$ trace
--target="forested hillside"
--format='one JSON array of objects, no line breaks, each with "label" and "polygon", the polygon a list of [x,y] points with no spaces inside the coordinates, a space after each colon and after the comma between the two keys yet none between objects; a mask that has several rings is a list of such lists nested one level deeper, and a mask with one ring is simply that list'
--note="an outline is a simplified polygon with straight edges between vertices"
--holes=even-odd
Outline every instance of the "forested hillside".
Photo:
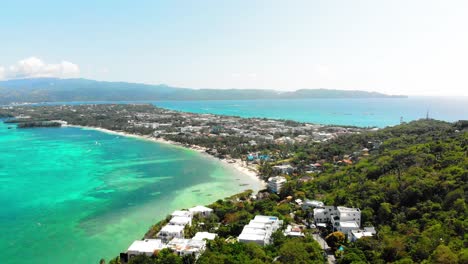
[{"label": "forested hillside", "polygon": [[[432,120],[422,120],[407,124],[385,129],[378,132],[339,138],[322,146],[316,155],[324,155],[331,150],[336,154],[349,152],[354,149],[360,148],[372,142],[381,141],[380,146],[372,151],[370,155],[351,166],[342,167],[338,170],[331,168],[310,183],[303,185],[291,186],[292,193],[302,191],[308,196],[323,199],[326,204],[343,205],[362,208],[362,223],[377,226],[378,234],[375,238],[362,239],[346,248],[344,252],[345,259],[358,259],[365,262],[374,263],[394,262],[399,263],[425,262],[434,263],[468,263],[467,211],[468,163],[467,152],[468,132],[462,132],[467,127],[467,122],[459,122],[455,125]],[[342,263],[351,263],[343,259]]]}]

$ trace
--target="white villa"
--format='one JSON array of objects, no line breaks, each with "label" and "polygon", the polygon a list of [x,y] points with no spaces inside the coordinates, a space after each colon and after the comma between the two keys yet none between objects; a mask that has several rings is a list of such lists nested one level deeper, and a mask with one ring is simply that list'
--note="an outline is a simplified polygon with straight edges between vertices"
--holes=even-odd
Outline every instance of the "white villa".
[{"label": "white villa", "polygon": [[179,225],[165,225],[160,231],[157,236],[163,240],[166,241],[170,240],[174,238],[184,238],[184,228],[186,227]]},{"label": "white villa", "polygon": [[361,218],[361,213],[360,209],[356,208],[350,208],[339,206],[338,207],[332,206],[321,206],[323,207],[318,207],[314,209],[314,221],[317,223],[324,223],[331,222],[334,226],[335,222],[347,222],[352,221],[357,222],[360,226]]},{"label": "white villa", "polygon": [[353,230],[352,229],[351,234],[348,238],[348,239],[350,242],[354,242],[363,237],[371,237],[376,233],[368,232],[370,231],[360,230]]},{"label": "white villa", "polygon": [[359,208],[351,208],[339,206],[338,207],[330,206],[324,206],[322,207],[314,208],[314,220],[317,225],[322,224],[331,223],[334,230],[343,232],[344,234],[348,235],[348,239],[352,236],[351,232],[354,230],[355,231],[360,229],[361,219],[361,212]]},{"label": "white villa", "polygon": [[[335,221],[345,222],[352,221],[356,222],[359,226],[361,223],[361,212],[359,208],[350,208],[339,206],[338,206],[336,210],[336,216],[338,216],[338,219],[335,219]],[[334,221],[334,217],[333,219],[332,217],[332,224]]]},{"label": "white villa", "polygon": [[216,238],[217,234],[213,233],[205,232],[197,232],[193,238],[191,239],[196,240],[214,240]]},{"label": "white villa", "polygon": [[304,235],[303,231],[305,228],[305,226],[303,225],[288,225],[286,229],[283,233],[285,236],[296,237],[304,237]]},{"label": "white villa", "polygon": [[336,231],[339,231],[345,234],[349,237],[351,236],[351,232],[355,230],[359,230],[360,226],[355,222],[351,221],[352,222],[337,222],[336,225],[333,226]]},{"label": "white villa", "polygon": [[194,215],[198,214],[204,217],[210,216],[213,211],[213,209],[203,206],[201,206],[199,205],[189,209],[190,212]]},{"label": "white villa", "polygon": [[280,174],[287,174],[289,175],[293,173],[294,171],[294,167],[289,164],[285,164],[287,165],[276,165],[271,168],[276,172]]},{"label": "white villa", "polygon": [[187,225],[191,226],[192,222],[192,217],[184,216],[175,216],[170,220],[169,224],[174,225],[186,226]]},{"label": "white villa", "polygon": [[287,181],[286,178],[285,178],[281,176],[277,176],[275,177],[270,177],[267,184],[268,188],[271,192],[279,194],[284,185]]},{"label": "white villa", "polygon": [[238,236],[238,241],[244,243],[253,242],[258,244],[262,246],[267,245],[271,243],[271,237],[272,233],[279,229],[283,222],[274,216],[267,216],[257,215],[254,219],[250,221],[248,225],[244,226],[242,233]]},{"label": "white villa", "polygon": [[167,247],[171,249],[175,252],[180,256],[190,255],[194,255],[196,259],[205,251],[206,247],[206,241],[202,240],[187,239],[179,238],[173,238],[167,245]]},{"label": "white villa", "polygon": [[348,238],[348,239],[350,242],[354,242],[359,239],[363,237],[371,237],[375,235],[376,233],[376,231],[374,227],[364,227],[364,229],[357,230],[353,230],[352,229],[351,234]]},{"label": "white villa", "polygon": [[193,218],[193,214],[189,211],[185,210],[178,210],[174,211],[171,215],[173,217],[188,217]]},{"label": "white villa", "polygon": [[147,239],[143,240],[137,240],[133,242],[127,250],[128,258],[131,258],[137,255],[141,255],[144,254],[148,256],[152,256],[155,252],[163,249],[167,247],[166,246],[160,239]]}]

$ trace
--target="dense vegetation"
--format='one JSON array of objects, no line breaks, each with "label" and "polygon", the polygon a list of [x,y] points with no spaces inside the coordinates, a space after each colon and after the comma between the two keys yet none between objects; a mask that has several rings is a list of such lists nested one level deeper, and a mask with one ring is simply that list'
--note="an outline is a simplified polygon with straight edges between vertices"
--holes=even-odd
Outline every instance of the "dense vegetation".
[{"label": "dense vegetation", "polygon": [[273,90],[251,89],[230,89],[226,90],[204,89],[193,89],[172,87],[165,85],[151,85],[134,83],[118,82],[104,82],[82,79],[35,78],[36,79],[20,79],[5,81],[0,81],[0,104],[16,102],[59,102],[82,101],[132,101],[165,100],[229,100],[252,99],[278,99],[311,98],[374,98],[393,97],[384,94],[373,92],[317,89],[305,89],[292,92],[279,93]]},{"label": "dense vegetation", "polygon": [[312,154],[325,157],[331,149],[337,155],[348,153],[364,146],[370,142],[381,141],[381,145],[354,165],[337,168],[332,166],[313,181],[302,185],[292,180],[288,195],[303,192],[309,197],[320,198],[327,204],[352,206],[361,208],[363,224],[376,225],[379,234],[374,238],[362,239],[346,248],[342,263],[350,263],[348,258],[370,263],[384,263],[388,262],[403,263],[423,262],[434,263],[468,263],[467,209],[468,165],[467,151],[468,133],[463,131],[466,127],[466,121],[453,124],[431,120],[421,120],[371,133],[341,137],[324,145]]},{"label": "dense vegetation", "polygon": [[61,123],[57,122],[20,122],[22,123],[18,123],[17,128],[28,128],[45,127],[61,127]]}]

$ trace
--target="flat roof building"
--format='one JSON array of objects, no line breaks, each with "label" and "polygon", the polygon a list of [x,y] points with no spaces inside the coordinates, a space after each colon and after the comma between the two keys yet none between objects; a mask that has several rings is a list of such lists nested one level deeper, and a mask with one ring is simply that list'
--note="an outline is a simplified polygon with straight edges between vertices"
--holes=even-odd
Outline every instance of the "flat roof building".
[{"label": "flat roof building", "polygon": [[372,237],[375,233],[363,230],[352,230],[350,233],[350,237],[349,235],[348,239],[350,242],[354,242],[363,237]]},{"label": "flat roof building", "polygon": [[171,215],[173,217],[188,217],[192,218],[193,216],[193,215],[190,211],[186,210],[178,210],[174,211]]},{"label": "flat roof building", "polygon": [[196,240],[214,240],[216,238],[217,234],[213,233],[205,232],[197,232],[193,238],[191,239]]},{"label": "flat roof building", "polygon": [[196,259],[205,251],[206,247],[206,241],[204,240],[185,239],[179,238],[173,238],[167,245],[167,247],[171,249],[180,256],[191,255],[195,256]]},{"label": "flat roof building", "polygon": [[211,214],[213,211],[213,209],[203,206],[201,206],[199,205],[189,209],[190,213],[191,211],[193,215],[194,215],[198,214],[204,217],[211,215]]},{"label": "flat roof building", "polygon": [[172,218],[169,223],[172,225],[177,225],[184,226],[189,225],[190,227],[192,223],[192,219],[191,217],[183,216],[176,216]]},{"label": "flat roof building", "polygon": [[269,190],[274,193],[279,194],[284,185],[287,181],[285,177],[279,176],[275,176],[277,177],[270,177],[268,180],[267,185]]},{"label": "flat roof building", "polygon": [[254,219],[250,221],[248,225],[244,226],[242,233],[238,236],[238,241],[244,243],[253,242],[258,244],[262,246],[267,245],[271,243],[271,237],[272,233],[279,229],[282,225],[282,221],[278,219],[278,217],[273,216],[269,216],[257,215]]},{"label": "flat roof building", "polygon": [[151,256],[157,251],[162,250],[160,249],[166,248],[166,245],[159,239],[146,239],[144,240],[137,240],[133,242],[130,246],[127,251],[128,257],[130,259],[135,256],[145,254],[143,255]]},{"label": "flat roof building", "polygon": [[179,225],[165,225],[160,231],[157,236],[165,242],[166,242],[174,238],[184,238],[184,228],[186,227]]}]

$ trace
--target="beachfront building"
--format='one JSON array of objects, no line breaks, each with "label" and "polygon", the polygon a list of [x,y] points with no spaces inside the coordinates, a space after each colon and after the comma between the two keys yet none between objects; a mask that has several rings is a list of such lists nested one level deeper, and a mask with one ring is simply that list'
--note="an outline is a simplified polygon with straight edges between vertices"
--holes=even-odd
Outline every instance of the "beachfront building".
[{"label": "beachfront building", "polygon": [[270,177],[267,184],[268,188],[271,192],[279,194],[284,185],[287,181],[286,178],[285,178],[281,176],[277,176],[275,177]]},{"label": "beachfront building", "polygon": [[165,242],[169,241],[174,238],[184,238],[184,230],[185,226],[179,225],[167,225],[163,227],[157,235],[157,237],[161,239]]},{"label": "beachfront building", "polygon": [[197,259],[204,252],[206,248],[206,241],[204,240],[187,239],[179,238],[174,238],[167,244],[167,248],[169,248],[175,252],[178,256],[192,255]]},{"label": "beachfront building", "polygon": [[190,211],[186,210],[178,210],[174,211],[171,215],[173,217],[188,217],[193,218],[193,214]]},{"label": "beachfront building", "polygon": [[267,245],[271,243],[271,237],[272,233],[279,229],[284,221],[279,220],[278,217],[273,216],[269,216],[257,215],[254,219],[250,221],[248,225],[244,226],[242,233],[238,236],[238,241],[244,243],[249,243],[251,242],[256,243],[262,246]]},{"label": "beachfront building", "polygon": [[199,205],[189,209],[190,212],[194,215],[199,215],[203,217],[206,217],[210,215],[213,211],[213,209],[203,206],[202,206]]},{"label": "beachfront building", "polygon": [[126,263],[132,258],[138,255],[142,255],[151,256],[157,252],[167,247],[166,246],[160,239],[145,239],[143,240],[137,240],[132,243],[128,249],[127,252],[123,253],[120,254],[120,258],[122,263]]},{"label": "beachfront building", "polygon": [[216,238],[217,234],[213,233],[205,232],[197,232],[193,238],[191,239],[196,240],[214,240]]},{"label": "beachfront building", "polygon": [[192,222],[192,218],[187,216],[175,216],[174,218],[173,216],[169,223],[171,225],[175,225],[184,226],[188,225],[191,226]]}]

